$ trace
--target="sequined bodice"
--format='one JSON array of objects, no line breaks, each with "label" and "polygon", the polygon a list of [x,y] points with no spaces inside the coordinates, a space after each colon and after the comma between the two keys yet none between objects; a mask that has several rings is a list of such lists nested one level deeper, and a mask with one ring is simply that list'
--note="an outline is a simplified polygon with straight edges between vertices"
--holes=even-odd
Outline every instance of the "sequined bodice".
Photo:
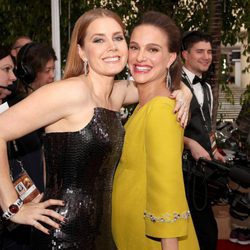
[{"label": "sequined bodice", "polygon": [[51,198],[62,199],[66,202],[65,207],[55,209],[67,218],[68,222],[62,226],[61,230],[54,230],[51,236],[51,245],[49,249],[98,249],[111,250],[113,247],[111,232],[111,198],[113,178],[117,163],[120,157],[123,142],[124,132],[120,119],[119,113],[102,108],[95,108],[93,117],[89,123],[80,131],[74,132],[50,133],[45,135],[44,142],[47,174],[46,183],[45,199]]},{"label": "sequined bodice", "polygon": [[77,132],[55,133],[46,134],[44,142],[45,148],[45,154],[47,169],[47,175],[46,186],[47,188],[59,191],[62,189],[79,188],[85,190],[93,190],[96,180],[103,182],[106,187],[110,190],[112,183],[106,181],[107,175],[113,176],[114,167],[113,166],[119,159],[123,142],[123,130],[119,118],[119,113],[102,108],[95,108],[93,117],[89,123],[84,128]]}]

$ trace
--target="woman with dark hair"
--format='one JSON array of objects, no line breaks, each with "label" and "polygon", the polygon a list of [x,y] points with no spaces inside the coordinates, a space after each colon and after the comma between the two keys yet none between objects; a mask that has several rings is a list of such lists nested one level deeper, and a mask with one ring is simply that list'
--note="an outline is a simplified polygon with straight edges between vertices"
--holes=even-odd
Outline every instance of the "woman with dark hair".
[{"label": "woman with dark hair", "polygon": [[32,42],[23,46],[20,50],[17,56],[17,66],[16,73],[18,78],[21,83],[19,84],[19,88],[24,88],[26,92],[30,93],[35,90],[36,90],[46,84],[50,83],[54,81],[55,66],[55,62],[57,59],[55,52],[53,48],[46,44]]},{"label": "woman with dark hair", "polygon": [[[2,104],[5,97],[11,94],[11,92],[7,88],[13,84],[13,83],[16,79],[15,75],[13,71],[14,67],[14,63],[11,57],[10,52],[6,47],[0,45],[0,113],[8,109],[8,104],[6,103]],[[0,249],[2,249],[2,241],[3,225],[2,220],[0,217]]]},{"label": "woman with dark hair", "polygon": [[[53,48],[48,45],[39,43],[28,43],[21,48],[17,56],[17,64],[16,73],[18,78],[17,83],[17,88],[8,100],[8,105],[11,106],[17,103],[45,84],[53,82],[54,80],[55,60],[57,59]],[[44,190],[44,182],[45,178],[44,173],[44,157],[42,149],[42,135],[44,131],[42,128],[31,132],[23,136],[8,143],[8,158],[11,170],[12,178],[15,179],[21,174],[24,169],[35,184],[37,191],[33,191],[32,197],[34,197],[40,192],[41,194]],[[21,225],[10,231],[9,231],[6,226],[3,234],[3,243],[2,250],[30,250],[30,237],[31,227],[23,225]]]},{"label": "woman with dark hair", "polygon": [[8,86],[12,85],[15,80],[16,80],[16,76],[15,76],[13,71],[14,67],[14,64],[10,54],[10,51],[6,48],[2,46],[0,46],[0,104],[2,104],[4,98],[5,98],[12,93],[10,92],[12,91],[8,90]]},{"label": "woman with dark hair", "polygon": [[144,14],[132,32],[130,40],[128,65],[139,92],[139,103],[134,112],[125,126],[125,140],[121,158],[114,178],[112,218],[113,234],[116,245],[119,250],[136,250],[140,249],[147,250],[157,249],[172,250],[199,250],[198,244],[186,199],[182,173],[183,129],[176,120],[176,116],[172,111],[176,101],[169,98],[173,89],[178,89],[180,85],[180,71],[181,67],[178,57],[181,38],[179,29],[169,17],[161,13],[155,12],[149,12]]}]

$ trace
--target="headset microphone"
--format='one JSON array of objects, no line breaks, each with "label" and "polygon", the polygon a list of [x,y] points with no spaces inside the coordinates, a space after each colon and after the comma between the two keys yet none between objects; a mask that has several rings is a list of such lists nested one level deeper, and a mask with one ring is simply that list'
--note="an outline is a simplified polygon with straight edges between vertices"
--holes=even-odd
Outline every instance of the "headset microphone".
[{"label": "headset microphone", "polygon": [[36,76],[35,72],[33,68],[26,59],[26,57],[29,51],[32,47],[36,46],[36,43],[32,42],[31,43],[24,45],[19,52],[17,58],[17,63],[16,76],[24,83],[28,86],[34,81]]},{"label": "headset microphone", "polygon": [[2,86],[0,83],[0,88],[6,89],[12,92],[15,92],[17,88],[17,82],[16,81],[14,82],[10,85],[6,86]]}]

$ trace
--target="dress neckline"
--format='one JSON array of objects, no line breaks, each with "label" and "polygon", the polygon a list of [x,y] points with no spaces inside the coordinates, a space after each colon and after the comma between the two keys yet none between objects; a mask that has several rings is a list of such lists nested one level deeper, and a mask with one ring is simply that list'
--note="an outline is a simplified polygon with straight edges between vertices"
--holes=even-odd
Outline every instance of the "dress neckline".
[{"label": "dress neckline", "polygon": [[149,105],[151,105],[149,104],[158,100],[166,100],[171,103],[173,103],[174,100],[169,97],[165,96],[161,96],[157,95],[159,96],[155,96],[142,106],[141,106],[138,104],[135,109],[134,112],[140,112],[138,111],[142,110]]},{"label": "dress neckline", "polygon": [[93,110],[94,110],[93,115],[89,122],[82,128],[78,130],[74,131],[59,131],[49,132],[45,133],[45,136],[47,136],[55,134],[59,134],[78,133],[83,131],[89,127],[93,122],[95,117],[96,117],[98,109],[99,110],[103,110],[103,111],[112,113],[116,114],[116,115],[120,113],[119,111],[112,110],[107,108],[101,107],[94,107]]},{"label": "dress neckline", "polygon": [[94,107],[94,111],[99,109],[108,111],[118,113],[120,112],[118,111],[113,110],[103,107],[96,106],[98,107]]}]

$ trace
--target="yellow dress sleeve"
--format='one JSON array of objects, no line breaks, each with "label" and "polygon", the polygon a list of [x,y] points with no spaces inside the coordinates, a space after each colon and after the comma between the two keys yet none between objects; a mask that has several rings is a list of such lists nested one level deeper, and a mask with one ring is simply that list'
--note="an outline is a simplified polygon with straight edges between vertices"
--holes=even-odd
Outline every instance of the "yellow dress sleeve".
[{"label": "yellow dress sleeve", "polygon": [[174,106],[172,101],[167,99],[163,102],[154,102],[150,107],[147,114],[145,130],[146,171],[147,184],[146,191],[146,204],[144,216],[145,220],[146,235],[159,238],[168,238],[185,236],[187,233],[187,220],[189,219],[190,215],[185,195],[182,171],[183,130],[180,125],[176,120],[176,117],[173,113]]}]

